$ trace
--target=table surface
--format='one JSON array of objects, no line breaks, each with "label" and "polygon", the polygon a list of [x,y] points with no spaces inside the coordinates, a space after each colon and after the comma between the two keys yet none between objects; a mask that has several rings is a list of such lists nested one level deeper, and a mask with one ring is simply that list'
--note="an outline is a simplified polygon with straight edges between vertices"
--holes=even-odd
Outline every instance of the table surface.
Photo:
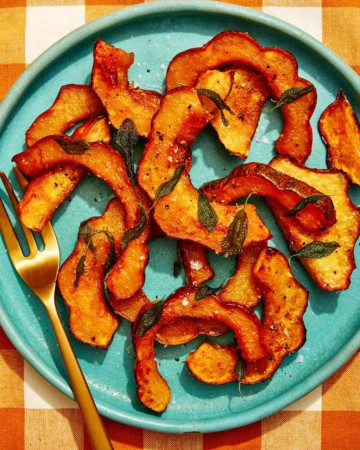
[{"label": "table surface", "polygon": [[[175,435],[137,429],[108,419],[103,419],[115,449],[162,449],[220,450],[231,449],[254,450],[260,449],[295,450],[318,450],[355,449],[360,441],[360,397],[357,393],[360,357],[358,353],[332,377],[305,397],[287,408],[267,418],[247,426],[227,431],[214,433],[194,433]],[[48,383],[20,356],[0,328],[0,448],[12,450],[31,449],[58,450],[91,449],[80,413],[75,403],[67,398]],[[0,0],[0,101],[18,77],[35,58],[53,43],[72,30],[85,23],[124,7],[143,2],[135,0],[11,0]],[[250,7],[265,12],[289,22],[306,31],[324,43],[348,63],[360,75],[360,8],[354,0],[233,0],[229,3]]]}]

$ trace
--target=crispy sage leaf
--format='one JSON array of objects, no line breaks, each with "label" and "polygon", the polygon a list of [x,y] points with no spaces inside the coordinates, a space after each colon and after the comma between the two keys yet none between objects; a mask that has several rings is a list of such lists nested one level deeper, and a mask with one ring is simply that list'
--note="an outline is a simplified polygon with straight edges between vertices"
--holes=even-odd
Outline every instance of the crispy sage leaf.
[{"label": "crispy sage leaf", "polygon": [[210,233],[215,229],[218,219],[215,211],[208,199],[201,191],[198,198],[198,218],[199,220]]},{"label": "crispy sage leaf", "polygon": [[148,330],[158,323],[162,315],[164,305],[164,301],[162,300],[155,303],[148,309],[143,314],[140,319],[140,323],[138,327],[138,335],[141,339]]},{"label": "crispy sage leaf", "polygon": [[197,88],[196,90],[199,94],[204,96],[211,100],[213,102],[220,112],[221,118],[224,125],[228,127],[229,123],[224,114],[224,110],[228,111],[229,113],[233,115],[235,114],[232,110],[224,101],[218,93],[212,90],[204,88]]},{"label": "crispy sage leaf", "polygon": [[182,260],[178,244],[177,246],[176,253],[176,258],[173,265],[173,275],[174,277],[178,277],[180,275],[182,268]]},{"label": "crispy sage leaf", "polygon": [[69,154],[80,155],[84,153],[88,150],[90,149],[90,147],[89,143],[83,140],[77,140],[66,142],[59,138],[55,138],[55,142],[59,144],[64,151]]},{"label": "crispy sage leaf", "polygon": [[165,182],[160,185],[157,190],[155,196],[155,201],[157,201],[163,197],[167,195],[173,191],[181,176],[185,168],[185,164],[176,168],[172,177],[172,178]]},{"label": "crispy sage leaf", "polygon": [[310,196],[306,197],[297,203],[295,207],[289,211],[285,213],[284,214],[285,217],[289,217],[293,216],[299,211],[303,209],[307,205],[311,203],[315,203],[319,201],[323,198],[327,196],[323,194],[315,194]]},{"label": "crispy sage leaf", "polygon": [[325,242],[323,241],[314,241],[307,244],[303,247],[297,252],[291,256],[291,258],[295,257],[302,258],[321,258],[327,256],[331,254],[340,246],[338,242],[334,241]]},{"label": "crispy sage leaf", "polygon": [[126,117],[119,128],[114,131],[112,142],[112,146],[119,151],[122,155],[126,164],[129,176],[132,182],[135,183],[136,181],[134,166],[134,159],[133,157],[134,149],[138,141],[138,132],[135,123],[130,119]]},{"label": "crispy sage leaf", "polygon": [[137,225],[132,228],[128,229],[124,234],[122,239],[121,246],[122,250],[125,250],[129,242],[136,239],[141,235],[145,228],[147,224],[146,214],[144,208],[140,205],[141,217]]},{"label": "crispy sage leaf", "polygon": [[85,269],[86,253],[85,251],[85,254],[81,256],[78,262],[76,269],[76,277],[74,282],[73,285],[76,289],[78,287],[78,283],[80,278],[83,274]]},{"label": "crispy sage leaf", "polygon": [[78,234],[85,242],[94,254],[96,254],[96,250],[92,242],[92,238],[95,233],[96,235],[96,231],[91,228],[87,222],[82,222],[79,228],[79,230]]},{"label": "crispy sage leaf", "polygon": [[214,287],[208,286],[210,285],[202,284],[197,290],[195,296],[195,300],[200,300],[211,294],[215,294],[223,288],[224,288],[227,283],[230,279],[226,279],[220,286]]},{"label": "crispy sage leaf", "polygon": [[248,219],[245,207],[239,211],[238,211],[228,229],[228,233],[222,242],[222,246],[225,256],[235,256],[239,254],[242,250],[247,235],[248,229]]},{"label": "crispy sage leaf", "polygon": [[110,247],[107,259],[105,266],[105,272],[107,273],[109,270],[115,263],[117,259],[117,256],[115,248],[115,241],[113,236],[112,233],[107,230],[103,230],[98,232],[103,232],[106,236],[110,245]]},{"label": "crispy sage leaf", "polygon": [[221,288],[219,287],[212,287],[205,284],[202,284],[197,290],[195,296],[195,300],[200,300],[208,296],[209,295],[214,294]]},{"label": "crispy sage leaf", "polygon": [[239,357],[236,363],[235,368],[235,374],[238,382],[241,383],[246,373],[247,366],[246,365],[246,361],[241,357]]},{"label": "crispy sage leaf", "polygon": [[309,93],[314,90],[314,85],[310,85],[306,87],[297,87],[291,88],[283,92],[279,99],[276,103],[273,109],[278,108],[284,105],[292,102]]}]

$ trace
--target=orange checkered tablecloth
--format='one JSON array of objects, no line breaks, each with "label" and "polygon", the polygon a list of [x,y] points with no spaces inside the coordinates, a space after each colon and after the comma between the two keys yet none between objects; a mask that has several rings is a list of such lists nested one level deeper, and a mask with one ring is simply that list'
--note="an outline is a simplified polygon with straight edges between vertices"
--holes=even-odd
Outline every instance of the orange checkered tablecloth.
[{"label": "orange checkered tablecloth", "polygon": [[[247,426],[228,431],[212,433],[191,433],[183,435],[174,435],[138,429],[106,419],[105,424],[115,449],[167,449],[220,450],[231,449],[254,450],[258,449],[297,450],[340,450],[360,448],[360,399],[357,386],[360,373],[359,363],[360,359],[359,354],[328,380],[305,397],[287,408],[267,418]],[[90,449],[80,413],[75,404],[45,381],[18,353],[1,329],[0,332],[0,449],[5,450],[37,449],[54,450]],[[17,78],[36,57],[53,43],[72,30],[85,23],[124,7],[142,2],[135,0],[0,0],[0,100],[4,97]],[[229,2],[263,11],[289,22],[303,29],[328,46],[360,74],[360,4],[355,0],[233,0]]]}]

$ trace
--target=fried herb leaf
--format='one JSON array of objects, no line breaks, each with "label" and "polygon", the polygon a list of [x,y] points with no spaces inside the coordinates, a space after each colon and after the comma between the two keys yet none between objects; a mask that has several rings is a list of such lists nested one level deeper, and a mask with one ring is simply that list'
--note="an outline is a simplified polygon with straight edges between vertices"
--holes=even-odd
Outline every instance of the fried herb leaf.
[{"label": "fried herb leaf", "polygon": [[140,319],[140,323],[138,327],[138,335],[141,339],[145,335],[148,330],[158,323],[161,318],[163,310],[164,304],[164,299],[155,303],[148,309],[143,314]]},{"label": "fried herb leaf", "polygon": [[239,254],[242,250],[247,235],[248,229],[248,219],[245,207],[239,211],[238,211],[228,229],[228,233],[222,242],[222,246],[225,256],[235,256]]},{"label": "fried herb leaf", "polygon": [[302,258],[321,258],[329,255],[335,251],[340,245],[335,241],[323,242],[325,241],[314,241],[307,244],[303,247],[297,252],[291,256],[291,258],[295,257]]},{"label": "fried herb leaf", "polygon": [[323,198],[327,196],[323,194],[315,194],[310,196],[306,197],[297,203],[295,207],[289,211],[285,213],[284,214],[285,217],[291,217],[293,216],[299,211],[306,207],[306,205],[310,204],[311,203],[315,203],[319,201]]},{"label": "fried herb leaf", "polygon": [[202,88],[197,88],[196,90],[198,94],[205,96],[213,102],[220,112],[222,122],[223,122],[224,126],[228,126],[230,124],[229,123],[224,114],[224,110],[228,111],[229,113],[233,115],[235,114],[232,110],[224,101],[217,92],[214,91],[210,89]]},{"label": "fried herb leaf", "polygon": [[238,382],[241,383],[246,373],[246,361],[241,357],[239,357],[236,363],[235,368],[235,374]]},{"label": "fried herb leaf", "polygon": [[86,253],[85,251],[85,254],[81,256],[78,262],[76,269],[76,277],[74,281],[73,285],[76,289],[78,286],[79,280],[80,278],[83,274],[85,269]]},{"label": "fried herb leaf", "polygon": [[95,233],[96,235],[96,231],[91,228],[87,222],[84,222],[80,224],[78,235],[84,240],[88,247],[92,250],[94,254],[96,254],[96,250],[92,242],[92,238]]},{"label": "fried herb leaf", "polygon": [[182,268],[182,260],[178,244],[177,246],[176,254],[176,258],[173,265],[173,275],[174,277],[178,277],[180,275]]},{"label": "fried herb leaf", "polygon": [[197,290],[195,296],[195,300],[200,300],[208,296],[209,295],[214,294],[221,288],[219,287],[212,287],[205,284],[202,284]]},{"label": "fried herb leaf", "polygon": [[116,129],[113,135],[112,142],[112,146],[120,152],[124,159],[128,172],[130,178],[133,183],[137,182],[136,181],[134,166],[134,149],[138,141],[138,132],[135,123],[130,119],[126,117],[119,128],[120,129]]},{"label": "fried herb leaf", "polygon": [[198,199],[198,218],[199,220],[209,232],[213,231],[215,229],[218,219],[215,211],[208,199],[204,194],[200,192]]},{"label": "fried herb leaf", "polygon": [[181,176],[185,168],[185,164],[176,168],[172,177],[172,178],[165,182],[160,185],[157,190],[155,196],[155,202],[167,195],[173,191]]},{"label": "fried herb leaf", "polygon": [[115,263],[117,259],[117,254],[116,254],[114,237],[113,237],[112,233],[107,230],[102,230],[102,231],[106,236],[110,245],[110,247],[107,259],[105,266],[105,272],[107,273],[109,270]]},{"label": "fried herb leaf", "polygon": [[303,87],[297,87],[291,88],[283,92],[273,108],[273,109],[278,108],[284,105],[292,102],[296,100],[309,93],[315,89],[313,85],[309,85],[311,86]]},{"label": "fried herb leaf", "polygon": [[224,288],[227,283],[230,279],[226,279],[220,286],[214,287],[208,286],[210,285],[202,284],[197,290],[195,296],[195,300],[200,300],[211,294],[215,294],[223,288]]},{"label": "fried herb leaf", "polygon": [[90,147],[89,143],[83,140],[77,140],[66,142],[59,138],[55,138],[55,142],[60,145],[63,150],[67,153],[69,154],[80,155],[84,153],[88,150],[90,149]]},{"label": "fried herb leaf", "polygon": [[238,383],[238,388],[240,395],[241,393],[241,383],[244,378],[246,373],[247,367],[246,361],[240,356],[239,357],[235,366],[235,375],[237,379]]},{"label": "fried herb leaf", "polygon": [[144,208],[140,205],[141,217],[137,225],[132,228],[128,229],[124,234],[122,239],[121,246],[122,250],[125,250],[130,241],[136,239],[141,235],[145,228],[147,224],[146,214]]}]

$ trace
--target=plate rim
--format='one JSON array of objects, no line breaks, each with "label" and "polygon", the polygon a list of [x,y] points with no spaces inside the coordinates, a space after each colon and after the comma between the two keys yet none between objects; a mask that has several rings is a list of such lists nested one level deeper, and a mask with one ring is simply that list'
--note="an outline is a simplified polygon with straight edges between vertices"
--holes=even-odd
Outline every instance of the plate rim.
[{"label": "plate rim", "polygon": [[[0,106],[0,136],[11,112],[23,95],[26,89],[47,66],[70,48],[79,44],[97,32],[105,31],[124,23],[159,14],[187,13],[224,14],[236,18],[262,24],[280,31],[303,43],[307,47],[318,53],[333,66],[337,69],[360,97],[360,88],[355,89],[359,78],[355,71],[337,55],[323,44],[302,30],[282,20],[263,12],[237,5],[214,1],[208,2],[197,0],[190,3],[178,0],[170,3],[166,2],[145,3],[126,7],[85,24],[74,30],[52,45],[36,59],[20,76],[9,91]],[[246,412],[246,418],[240,413],[220,418],[194,420],[189,424],[180,424],[170,419],[164,421],[150,414],[146,419],[135,412],[121,413],[110,408],[101,400],[96,402],[101,414],[114,420],[145,429],[174,433],[195,431],[204,432],[212,432],[230,429],[249,424],[268,416],[282,409],[310,392],[334,373],[352,357],[360,346],[360,330],[350,338],[341,353],[337,352],[327,363],[318,368],[308,379],[297,384],[290,390],[277,397]],[[70,398],[74,398],[71,390],[66,380],[55,372],[21,339],[3,307],[0,294],[1,325],[10,340],[26,361],[40,373],[51,384]]]}]

